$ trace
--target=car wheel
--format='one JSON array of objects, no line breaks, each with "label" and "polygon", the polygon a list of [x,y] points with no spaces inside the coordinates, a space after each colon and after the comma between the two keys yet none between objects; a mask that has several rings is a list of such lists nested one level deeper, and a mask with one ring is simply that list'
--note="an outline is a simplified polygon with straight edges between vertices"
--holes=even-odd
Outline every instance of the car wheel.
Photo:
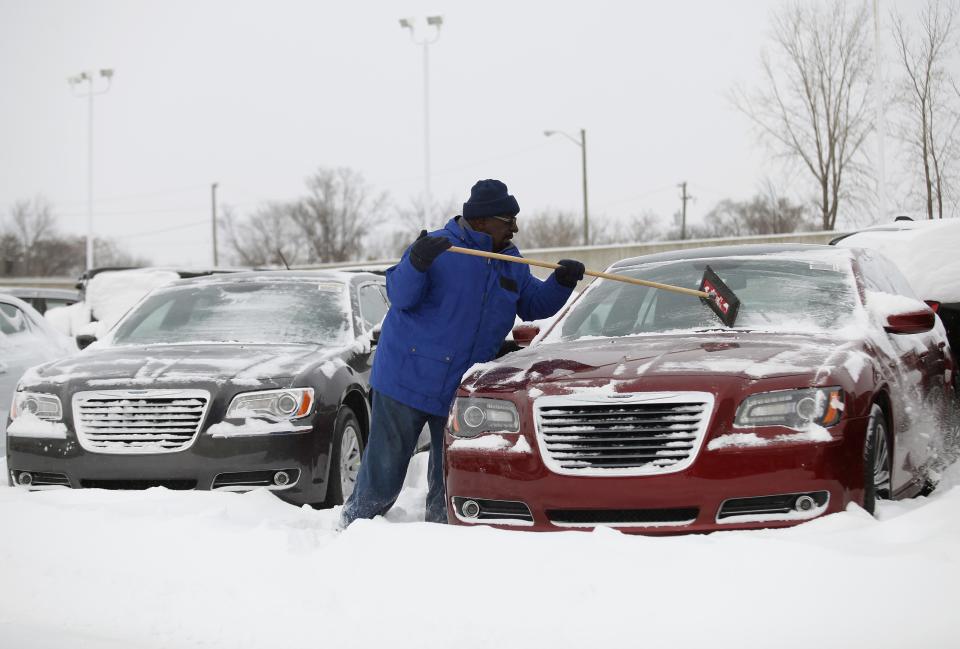
[{"label": "car wheel", "polygon": [[891,490],[891,480],[892,458],[889,451],[889,442],[887,426],[885,416],[882,410],[877,404],[873,404],[868,422],[864,448],[864,489],[863,504],[865,511],[874,514],[877,500],[890,498]]},{"label": "car wheel", "polygon": [[330,506],[343,504],[352,493],[355,486],[359,472],[363,448],[363,438],[360,425],[352,409],[344,405],[339,411],[334,429],[332,453],[331,454],[326,505]]}]

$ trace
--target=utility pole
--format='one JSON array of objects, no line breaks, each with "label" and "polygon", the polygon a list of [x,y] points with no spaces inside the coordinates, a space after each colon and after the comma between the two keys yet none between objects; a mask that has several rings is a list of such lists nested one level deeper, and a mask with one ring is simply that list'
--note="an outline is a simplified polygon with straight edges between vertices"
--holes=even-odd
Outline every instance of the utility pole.
[{"label": "utility pole", "polygon": [[680,239],[684,241],[686,233],[686,220],[687,202],[694,197],[687,194],[687,182],[685,181],[677,185],[682,189],[681,199],[682,201],[681,222],[681,232]]},{"label": "utility pole", "polygon": [[579,140],[565,132],[554,130],[545,130],[543,134],[547,137],[554,135],[562,135],[581,148],[581,157],[583,208],[583,246],[589,246],[589,224],[588,207],[587,174],[586,139],[585,129],[581,127]]},{"label": "utility pole", "polygon": [[211,186],[211,199],[212,221],[212,236],[213,258],[213,262],[214,268],[218,266],[217,230],[217,205],[216,194],[218,183],[214,182]]}]

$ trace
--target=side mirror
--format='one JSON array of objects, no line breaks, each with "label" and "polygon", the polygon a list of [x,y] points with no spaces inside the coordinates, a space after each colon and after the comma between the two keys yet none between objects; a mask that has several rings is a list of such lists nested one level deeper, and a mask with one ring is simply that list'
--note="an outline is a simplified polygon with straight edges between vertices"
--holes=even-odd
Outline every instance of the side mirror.
[{"label": "side mirror", "polygon": [[929,309],[925,311],[914,311],[899,313],[895,313],[887,317],[887,323],[884,327],[886,332],[894,334],[913,334],[926,332],[931,330],[935,326],[936,316],[933,311]]},{"label": "side mirror", "polygon": [[527,347],[540,332],[540,326],[529,324],[524,323],[516,326],[512,329],[513,339],[520,348]]},{"label": "side mirror", "polygon": [[88,334],[80,334],[75,337],[77,345],[80,350],[84,349],[97,340],[96,336]]}]

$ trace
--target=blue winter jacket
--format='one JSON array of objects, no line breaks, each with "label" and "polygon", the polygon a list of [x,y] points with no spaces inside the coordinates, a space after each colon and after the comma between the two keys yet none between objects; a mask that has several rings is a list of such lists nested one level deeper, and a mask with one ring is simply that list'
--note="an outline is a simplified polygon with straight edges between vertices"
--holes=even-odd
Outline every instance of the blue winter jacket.
[{"label": "blue winter jacket", "polygon": [[[554,315],[565,303],[573,290],[559,284],[552,274],[545,282],[533,277],[527,265],[448,252],[440,254],[426,272],[420,272],[409,261],[409,248],[398,264],[386,271],[386,286],[391,305],[383,324],[370,379],[373,388],[411,407],[439,416],[446,416],[462,376],[473,364],[493,359],[518,315],[523,320],[536,320]],[[457,246],[487,251],[492,249],[492,238],[487,234],[464,228],[452,218],[444,229],[433,232],[429,236],[444,236]],[[500,253],[520,257],[517,247],[510,245]]]}]

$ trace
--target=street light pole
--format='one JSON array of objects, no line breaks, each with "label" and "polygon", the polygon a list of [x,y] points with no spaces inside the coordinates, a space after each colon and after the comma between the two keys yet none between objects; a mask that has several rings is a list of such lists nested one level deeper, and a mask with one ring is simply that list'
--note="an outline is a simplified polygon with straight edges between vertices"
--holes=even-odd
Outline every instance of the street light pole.
[{"label": "street light pole", "polygon": [[218,265],[217,230],[217,204],[216,195],[218,183],[214,182],[211,186],[211,197],[212,219],[212,241],[213,265],[216,269]]},{"label": "street light pole", "polygon": [[[93,211],[93,154],[94,96],[106,93],[110,88],[114,71],[110,69],[100,69],[99,76],[107,81],[106,87],[98,91],[94,90],[95,71],[85,71],[67,79],[75,96],[88,98],[88,165],[87,188],[87,225],[86,250],[86,270],[92,269],[94,264]],[[76,87],[83,83],[87,83],[87,92],[77,92]]]},{"label": "street light pole", "polygon": [[583,214],[583,246],[589,245],[589,227],[588,204],[587,166],[586,145],[586,134],[585,129],[580,128],[580,140],[563,131],[549,130],[544,130],[544,135],[548,137],[557,134],[562,135],[581,148],[582,174]]},{"label": "street light pole", "polygon": [[424,151],[424,175],[425,199],[424,206],[427,211],[432,210],[431,173],[430,120],[429,100],[430,96],[429,73],[429,45],[438,41],[443,20],[443,16],[428,16],[426,19],[427,29],[433,28],[432,35],[426,34],[418,39],[413,20],[405,18],[399,20],[401,27],[410,31],[411,40],[415,43],[422,45],[423,55]]}]

